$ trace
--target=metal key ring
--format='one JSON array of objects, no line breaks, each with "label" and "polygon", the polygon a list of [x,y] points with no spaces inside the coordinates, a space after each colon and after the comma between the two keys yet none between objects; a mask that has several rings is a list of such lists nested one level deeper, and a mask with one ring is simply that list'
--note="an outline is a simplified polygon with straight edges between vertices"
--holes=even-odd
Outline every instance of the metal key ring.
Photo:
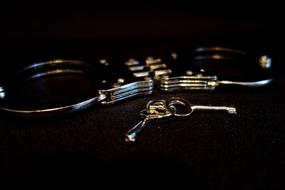
[{"label": "metal key ring", "polygon": [[146,108],[146,112],[147,110],[148,114],[155,114],[157,118],[160,118],[169,117],[173,115],[173,111],[171,110],[167,104],[167,101],[163,99],[158,99],[160,100],[151,100],[147,103]]},{"label": "metal key ring", "polygon": [[191,104],[186,100],[182,98],[178,97],[172,97],[171,99],[167,100],[167,106],[171,111],[173,115],[173,116],[180,117],[186,117],[190,115],[193,111],[192,107],[191,109]]}]

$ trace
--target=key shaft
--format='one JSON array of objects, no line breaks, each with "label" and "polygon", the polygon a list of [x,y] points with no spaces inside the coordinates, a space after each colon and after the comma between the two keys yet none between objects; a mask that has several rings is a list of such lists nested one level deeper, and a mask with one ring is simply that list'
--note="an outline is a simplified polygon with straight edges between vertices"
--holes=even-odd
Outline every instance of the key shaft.
[{"label": "key shaft", "polygon": [[223,106],[213,106],[197,105],[192,105],[191,108],[193,111],[195,110],[214,111],[226,111],[230,114],[236,114],[237,112],[235,107]]},{"label": "key shaft", "polygon": [[143,129],[155,118],[151,118],[150,116],[145,116],[145,118],[139,122],[125,134],[126,138],[125,136],[125,141],[130,142],[135,142],[139,133],[143,131]]}]

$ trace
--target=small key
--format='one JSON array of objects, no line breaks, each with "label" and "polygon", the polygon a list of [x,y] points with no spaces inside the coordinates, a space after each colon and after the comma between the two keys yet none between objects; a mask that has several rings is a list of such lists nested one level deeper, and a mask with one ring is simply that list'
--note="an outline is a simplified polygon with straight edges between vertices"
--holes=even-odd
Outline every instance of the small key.
[{"label": "small key", "polygon": [[149,101],[146,107],[146,109],[142,110],[140,113],[143,118],[143,119],[126,133],[126,138],[124,139],[128,142],[132,142],[136,141],[137,135],[150,123],[154,120],[172,116],[172,112],[167,108],[166,101],[164,100],[153,100]]},{"label": "small key", "polygon": [[223,106],[215,106],[193,105],[188,102],[188,101],[178,97],[174,97],[168,100],[153,100],[149,101],[146,107],[146,109],[141,111],[141,115],[143,116],[143,119],[126,133],[126,139],[124,139],[128,142],[132,142],[136,141],[137,137],[137,136],[151,121],[155,120],[172,116],[177,117],[187,117],[192,114],[193,110],[197,110],[220,111],[226,111],[230,114],[237,114],[236,109],[235,107]]},{"label": "small key", "polygon": [[167,105],[168,107],[172,112],[174,116],[179,117],[186,117],[190,115],[191,115],[194,110],[215,111],[226,111],[230,114],[237,114],[236,109],[235,107],[223,106],[213,106],[197,105],[193,105],[188,102],[188,101],[178,97],[174,97],[167,101]]},{"label": "small key", "polygon": [[147,116],[132,128],[126,133],[126,136],[125,141],[129,142],[133,142],[136,141],[137,136],[148,124],[149,126],[149,123],[155,119],[157,119],[157,116],[155,115],[147,115]]}]

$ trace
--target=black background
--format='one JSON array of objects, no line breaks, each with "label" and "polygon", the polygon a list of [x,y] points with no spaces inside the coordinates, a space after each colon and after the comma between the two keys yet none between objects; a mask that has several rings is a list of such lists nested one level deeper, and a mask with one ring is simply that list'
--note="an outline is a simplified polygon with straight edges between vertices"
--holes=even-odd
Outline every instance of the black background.
[{"label": "black background", "polygon": [[[274,68],[277,80],[275,84],[269,88],[248,90],[218,90],[212,93],[186,93],[164,94],[157,91],[151,96],[132,100],[105,107],[95,107],[87,111],[57,118],[33,119],[22,119],[0,113],[0,178],[23,179],[29,182],[34,179],[50,182],[67,179],[67,183],[78,182],[91,183],[95,188],[100,184],[109,185],[113,183],[127,187],[134,183],[138,186],[152,182],[161,186],[176,185],[185,185],[189,188],[202,187],[224,189],[282,189],[284,182],[283,174],[284,168],[284,94],[282,90],[284,83],[282,68],[283,35],[282,30],[282,6],[275,1],[255,3],[245,1],[225,2],[213,2],[145,1],[107,1],[102,2],[61,3],[57,2],[19,3],[15,6],[9,5],[2,7],[0,38],[1,54],[1,79],[7,77],[10,73],[29,63],[54,58],[65,58],[82,59],[92,61],[102,57],[114,57],[140,55],[161,55],[177,49],[186,51],[201,45],[226,45],[256,52],[267,52],[274,57]],[[149,99],[180,95],[193,103],[219,105],[236,105],[238,112],[237,116],[218,113],[195,113],[188,119],[170,121],[149,127],[135,144],[129,144],[123,141],[123,134],[140,119],[138,114]]]}]

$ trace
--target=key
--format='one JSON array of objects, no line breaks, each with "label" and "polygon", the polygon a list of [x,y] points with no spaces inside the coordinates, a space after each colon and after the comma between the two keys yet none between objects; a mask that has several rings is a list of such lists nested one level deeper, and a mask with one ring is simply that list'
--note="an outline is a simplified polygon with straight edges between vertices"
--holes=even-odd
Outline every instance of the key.
[{"label": "key", "polygon": [[143,119],[127,132],[125,140],[128,142],[132,142],[136,141],[138,135],[145,127],[149,125],[151,121],[173,116],[176,117],[187,117],[191,115],[194,110],[215,111],[226,111],[230,114],[237,114],[236,109],[235,107],[225,106],[215,106],[197,105],[193,105],[191,104],[186,100],[182,98],[176,97],[172,97],[171,99],[167,100],[153,100],[149,101],[145,109],[141,111],[141,115],[143,116]]},{"label": "key", "polygon": [[221,106],[212,106],[196,105],[192,105],[191,108],[193,111],[196,110],[201,110],[216,111],[226,111],[230,114],[236,114],[237,112],[236,113],[236,109],[235,107]]},{"label": "key", "polygon": [[157,116],[155,115],[148,115],[146,116],[145,116],[143,120],[142,120],[138,123],[126,133],[126,136],[125,141],[128,142],[135,142],[139,133],[148,125],[151,124],[149,123],[155,119],[157,119]]},{"label": "key", "polygon": [[138,134],[147,126],[153,121],[159,119],[172,116],[172,112],[167,108],[166,101],[164,100],[152,100],[150,101],[149,101],[145,109],[140,112],[140,114],[143,118],[143,119],[127,132],[125,136],[126,136],[125,141],[130,142],[132,142],[136,141]]},{"label": "key", "polygon": [[230,114],[236,114],[237,112],[235,107],[227,106],[215,106],[197,105],[193,105],[186,100],[183,99],[178,97],[174,97],[167,101],[167,105],[172,112],[174,116],[179,117],[186,117],[192,114],[193,111],[195,110],[200,111],[198,110],[205,111],[226,111]]}]

